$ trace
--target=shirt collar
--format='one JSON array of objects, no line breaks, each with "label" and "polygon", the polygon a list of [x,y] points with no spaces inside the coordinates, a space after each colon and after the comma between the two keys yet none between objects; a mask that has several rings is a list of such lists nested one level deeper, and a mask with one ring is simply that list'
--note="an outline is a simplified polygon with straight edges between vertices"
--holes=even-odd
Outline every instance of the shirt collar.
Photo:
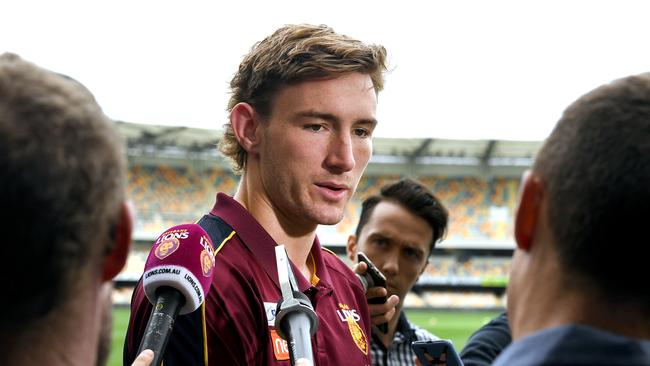
[{"label": "shirt collar", "polygon": [[416,336],[415,332],[412,327],[405,314],[404,311],[400,310],[400,314],[396,329],[396,333],[400,333],[404,336],[407,341],[411,342],[416,340]]},{"label": "shirt collar", "polygon": [[[393,344],[401,344],[405,342],[411,343],[417,340],[417,337],[411,325],[403,311],[400,311],[400,313],[395,333],[393,337]],[[374,330],[374,326],[371,334],[376,344],[380,346],[385,352],[386,348],[381,340]]]},{"label": "shirt collar", "polygon": [[[231,197],[223,193],[218,193],[215,204],[210,213],[223,219],[234,230],[244,246],[249,250],[252,255],[265,271],[279,289],[280,287],[278,280],[277,267],[275,257],[275,247],[277,244],[269,234],[245,208],[238,202]],[[330,277],[323,260],[321,246],[317,237],[316,237],[312,245],[310,256],[313,260],[315,279],[319,282],[313,287],[320,286],[329,287]],[[293,263],[290,263],[298,283],[299,291],[304,292],[312,286],[312,285],[301,273]]]}]

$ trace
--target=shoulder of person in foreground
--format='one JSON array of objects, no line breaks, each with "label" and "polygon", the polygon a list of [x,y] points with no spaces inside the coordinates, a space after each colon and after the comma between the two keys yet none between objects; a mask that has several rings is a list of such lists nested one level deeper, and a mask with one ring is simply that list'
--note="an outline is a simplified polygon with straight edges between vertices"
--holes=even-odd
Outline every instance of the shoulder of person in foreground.
[{"label": "shoulder of person in foreground", "polygon": [[510,329],[508,323],[507,312],[502,313],[480,328],[471,336],[460,354],[460,358],[466,366],[484,366],[491,365],[494,360],[512,341]]}]

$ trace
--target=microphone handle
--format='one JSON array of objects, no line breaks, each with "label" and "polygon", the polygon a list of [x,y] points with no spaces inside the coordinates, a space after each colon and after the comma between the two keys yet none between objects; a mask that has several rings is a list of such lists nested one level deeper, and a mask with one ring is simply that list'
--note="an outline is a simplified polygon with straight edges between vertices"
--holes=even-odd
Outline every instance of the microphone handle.
[{"label": "microphone handle", "polygon": [[175,320],[179,313],[184,301],[183,295],[176,289],[167,286],[163,286],[157,290],[156,304],[154,305],[142,340],[137,355],[146,349],[151,349],[154,353],[154,358],[150,366],[159,366],[162,361],[165,349],[170,338]]},{"label": "microphone handle", "polygon": [[295,313],[288,314],[284,320],[284,333],[288,335],[288,344],[291,362],[294,366],[297,359],[302,358],[308,359],[312,365],[314,364],[311,340],[310,325],[310,319],[305,313],[299,312],[293,312]]}]

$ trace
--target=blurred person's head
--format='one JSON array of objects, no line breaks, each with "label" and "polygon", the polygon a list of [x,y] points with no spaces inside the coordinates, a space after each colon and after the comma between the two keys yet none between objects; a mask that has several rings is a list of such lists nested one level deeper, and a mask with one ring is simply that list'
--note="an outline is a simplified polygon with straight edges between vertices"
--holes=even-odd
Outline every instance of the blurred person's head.
[{"label": "blurred person's head", "polygon": [[[580,98],[567,109],[540,151],[531,172],[524,176],[515,225],[516,250],[514,255],[508,291],[508,307],[514,337],[520,337],[534,330],[533,320],[537,317],[547,319],[546,324],[560,324],[568,322],[597,323],[625,314],[631,315],[643,313],[644,321],[619,322],[621,328],[602,324],[611,330],[625,332],[639,325],[650,324],[650,290],[642,273],[648,261],[642,253],[648,241],[645,225],[650,203],[650,73],[621,79],[600,87]],[[533,311],[533,306],[541,306],[552,299],[555,305],[553,314]],[[585,309],[580,316],[568,313],[573,306]]]},{"label": "blurred person's head", "polygon": [[364,252],[386,277],[388,294],[400,296],[400,308],[405,296],[413,286],[428,264],[428,259],[436,244],[445,236],[448,220],[448,211],[433,193],[425,186],[410,179],[403,180],[383,186],[378,195],[369,196],[363,203],[359,221],[355,234],[349,236],[347,244],[347,254],[354,263],[358,252]]},{"label": "blurred person's head", "polygon": [[[66,341],[77,342],[76,348],[93,350],[85,361],[95,360],[102,313],[108,299],[103,284],[113,278],[124,265],[130,244],[131,217],[125,201],[125,158],[120,140],[113,123],[103,113],[90,92],[75,79],[43,69],[12,54],[2,54],[0,58],[0,203],[0,230],[3,234],[2,257],[4,261],[0,275],[5,284],[5,299],[0,306],[0,332],[2,339],[2,357],[8,363],[44,355],[36,349],[50,347],[49,352],[65,352],[62,345]],[[83,362],[84,355],[58,355],[69,362]],[[93,334],[85,333],[87,327]]]}]

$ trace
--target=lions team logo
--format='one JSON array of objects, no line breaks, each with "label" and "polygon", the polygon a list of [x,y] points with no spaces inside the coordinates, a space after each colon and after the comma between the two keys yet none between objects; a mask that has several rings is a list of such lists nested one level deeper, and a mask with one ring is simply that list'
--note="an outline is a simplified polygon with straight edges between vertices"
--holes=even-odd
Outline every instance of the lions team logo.
[{"label": "lions team logo", "polygon": [[341,308],[337,312],[342,321],[346,322],[351,335],[357,347],[366,355],[368,354],[368,342],[365,334],[357,322],[360,318],[354,309],[350,310],[348,305],[339,303],[339,308]]},{"label": "lions team logo", "polygon": [[171,236],[173,237],[168,237],[162,240],[156,248],[154,253],[157,258],[161,260],[169,256],[179,248],[180,244],[179,240],[175,237]]},{"label": "lions team logo", "polygon": [[200,236],[200,244],[203,248],[200,255],[200,262],[203,274],[205,277],[209,277],[211,274],[215,265],[215,253],[211,243],[209,239],[204,236]]},{"label": "lions team logo", "polygon": [[203,274],[205,277],[209,277],[211,274],[213,270],[214,266],[214,260],[210,254],[205,250],[203,250],[200,256],[201,266]]}]

